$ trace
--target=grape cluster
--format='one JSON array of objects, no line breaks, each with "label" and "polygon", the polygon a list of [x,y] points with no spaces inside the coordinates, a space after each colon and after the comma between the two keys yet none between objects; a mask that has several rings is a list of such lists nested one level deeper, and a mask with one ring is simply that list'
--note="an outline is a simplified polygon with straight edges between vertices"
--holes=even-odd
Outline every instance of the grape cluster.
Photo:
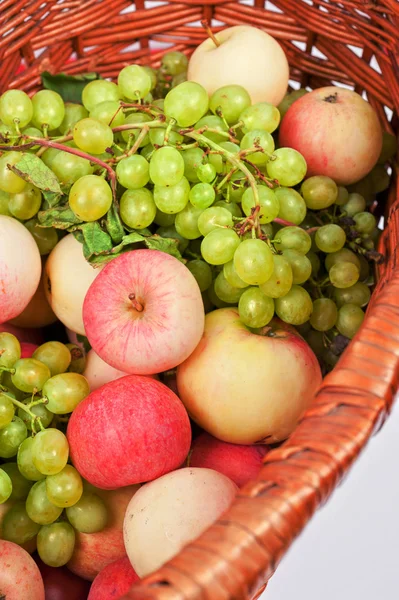
[{"label": "grape cluster", "polygon": [[[86,259],[97,264],[107,262],[120,252],[136,247],[128,235],[137,232],[146,238],[170,240],[175,243],[164,248],[185,262],[197,281],[202,293],[206,311],[229,305],[237,306],[243,324],[255,330],[266,327],[275,314],[285,322],[298,327],[327,368],[333,365],[348,340],[356,333],[363,319],[373,281],[370,264],[381,259],[375,248],[380,233],[370,209],[375,195],[389,187],[389,161],[396,151],[395,138],[386,132],[379,162],[365,179],[346,189],[325,176],[306,177],[307,166],[304,157],[293,148],[278,147],[279,120],[293,102],[307,92],[303,89],[288,94],[279,107],[263,102],[252,105],[248,92],[238,84],[217,89],[210,98],[200,84],[186,80],[187,57],[176,51],[165,55],[159,70],[132,64],[122,69],[116,83],[99,79],[86,84],[82,94],[82,104],[65,103],[55,91],[41,90],[30,99],[23,91],[9,90],[0,99],[1,138],[0,177],[0,211],[22,220],[35,237],[43,254],[49,252],[62,234],[53,229],[72,231],[85,244],[81,231],[89,224],[97,223],[98,240],[106,238],[103,248],[84,248]],[[64,194],[51,204],[38,187],[26,181],[17,168],[26,153],[35,153],[58,180]],[[49,226],[49,210],[58,212]],[[123,232],[115,233],[115,218]]]},{"label": "grape cluster", "polygon": [[104,529],[107,519],[107,512],[103,501],[87,487],[76,469],[68,463],[69,455],[68,441],[63,431],[71,412],[89,393],[88,383],[81,373],[83,354],[78,347],[71,344],[65,345],[56,341],[47,342],[38,347],[30,358],[21,358],[21,348],[18,339],[10,333],[1,332],[0,339],[0,457],[4,461],[0,467],[0,503],[12,500],[12,505],[6,513],[2,525],[2,538],[23,545],[37,536],[37,549],[42,560],[50,566],[57,567],[66,564],[72,555],[75,542],[75,530],[90,533]]}]

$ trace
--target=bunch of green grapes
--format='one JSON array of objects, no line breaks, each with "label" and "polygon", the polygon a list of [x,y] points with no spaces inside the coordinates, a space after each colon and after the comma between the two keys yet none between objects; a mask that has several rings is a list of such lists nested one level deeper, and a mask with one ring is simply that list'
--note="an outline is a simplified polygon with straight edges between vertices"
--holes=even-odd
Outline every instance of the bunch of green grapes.
[{"label": "bunch of green grapes", "polygon": [[12,505],[5,514],[2,526],[2,538],[21,545],[36,537],[39,555],[46,564],[54,567],[66,564],[73,554],[76,530],[88,533],[101,530],[105,526],[107,516],[105,507],[101,499],[89,490],[85,490],[81,476],[69,462],[69,448],[67,438],[59,427],[64,427],[72,411],[90,393],[87,381],[80,372],[84,366],[77,347],[54,341],[44,343],[36,349],[31,358],[21,358],[21,348],[18,339],[10,333],[2,332],[0,336],[0,457],[2,461],[0,468],[0,504],[11,499]]}]

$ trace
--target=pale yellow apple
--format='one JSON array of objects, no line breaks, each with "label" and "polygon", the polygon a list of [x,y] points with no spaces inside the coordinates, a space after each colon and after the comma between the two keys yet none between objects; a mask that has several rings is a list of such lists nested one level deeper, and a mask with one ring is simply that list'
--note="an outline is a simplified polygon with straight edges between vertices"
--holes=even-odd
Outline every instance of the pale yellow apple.
[{"label": "pale yellow apple", "polygon": [[267,102],[276,106],[281,102],[287,90],[289,75],[289,65],[283,49],[275,39],[260,29],[246,25],[230,27],[214,35],[221,46],[217,46],[210,38],[206,39],[194,52],[189,62],[187,79],[200,83],[208,91],[209,95],[222,86],[234,84],[243,86],[250,95],[253,104],[259,102]]}]

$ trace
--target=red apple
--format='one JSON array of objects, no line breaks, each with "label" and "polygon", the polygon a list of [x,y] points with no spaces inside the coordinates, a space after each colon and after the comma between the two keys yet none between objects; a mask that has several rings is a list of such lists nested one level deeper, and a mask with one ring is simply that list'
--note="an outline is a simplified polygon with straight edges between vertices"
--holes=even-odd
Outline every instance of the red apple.
[{"label": "red apple", "polygon": [[377,115],[371,105],[355,92],[345,89],[332,86],[314,90],[295,101],[288,110],[282,121],[279,133],[279,146],[287,146],[295,149],[303,155],[308,167],[307,176],[318,175],[330,176],[337,184],[345,185],[353,183],[361,179],[375,166],[382,148],[382,130]]},{"label": "red apple", "polygon": [[312,400],[322,378],[318,361],[312,350],[293,328],[276,319],[255,334],[241,322],[237,307],[218,309],[206,315],[204,336],[192,355],[177,369],[177,380],[179,395],[190,415],[199,425],[218,439],[237,444],[272,443],[280,441],[288,437]]},{"label": "red apple", "polygon": [[191,432],[188,416],[180,400],[167,386],[156,380],[144,376],[130,375],[106,384],[92,393],[79,404],[72,414],[68,426],[67,434],[72,461],[80,474],[92,484],[104,489],[111,489],[152,480],[179,467],[186,457],[190,448]]},{"label": "red apple", "polygon": [[32,557],[22,548],[18,545],[4,540],[0,540],[0,598],[6,600],[45,600],[45,594],[43,582],[39,569]]},{"label": "red apple", "polygon": [[16,336],[21,343],[26,342],[34,344],[40,344],[44,342],[44,337],[41,329],[32,329],[22,328],[15,326],[8,322],[6,323],[0,324],[0,332],[5,331],[12,334]]},{"label": "red apple", "polygon": [[105,529],[99,532],[89,534],[76,531],[76,539],[74,552],[71,559],[67,565],[72,572],[85,579],[92,581],[102,569],[109,564],[126,556],[123,538],[123,525],[126,509],[131,499],[137,490],[139,486],[132,486],[110,491],[89,488],[103,499],[108,509],[108,523]]},{"label": "red apple", "polygon": [[73,573],[65,567],[57,568],[50,567],[42,562],[38,556],[34,558],[40,570],[43,580],[45,591],[45,600],[87,600],[88,595],[90,588],[90,583]]},{"label": "red apple", "polygon": [[201,337],[204,325],[204,312],[201,294],[197,283],[190,271],[177,259],[163,252],[155,250],[134,250],[121,255],[106,265],[91,285],[84,300],[83,317],[85,331],[91,345],[99,356],[107,363],[117,369],[128,373],[143,374],[154,374],[173,368],[187,358],[195,348]]},{"label": "red apple", "polygon": [[38,345],[27,342],[21,342],[21,358],[30,358],[38,347],[40,347]]},{"label": "red apple", "polygon": [[262,459],[268,451],[268,447],[264,445],[256,445],[250,446],[233,444],[221,441],[206,433],[203,433],[194,440],[188,462],[190,467],[197,467],[213,469],[227,476],[240,487],[257,476],[262,466]]},{"label": "red apple", "polygon": [[132,585],[140,579],[131,565],[127,556],[108,565],[97,575],[91,586],[89,595],[87,600],[119,600],[123,595],[127,593]]}]

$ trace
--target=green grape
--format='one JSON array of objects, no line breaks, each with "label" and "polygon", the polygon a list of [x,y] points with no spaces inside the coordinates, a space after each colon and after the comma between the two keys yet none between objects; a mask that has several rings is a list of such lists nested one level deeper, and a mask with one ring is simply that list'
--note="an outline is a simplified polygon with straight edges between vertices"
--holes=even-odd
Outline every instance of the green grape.
[{"label": "green grape", "polygon": [[202,292],[208,289],[212,282],[212,273],[211,269],[208,264],[204,261],[200,259],[196,259],[188,262],[186,265],[196,280],[201,292]]},{"label": "green grape", "polygon": [[181,153],[184,163],[184,176],[192,183],[199,183],[199,177],[197,173],[198,168],[202,165],[206,155],[202,149],[198,148],[191,148],[186,150]]},{"label": "green grape", "polygon": [[[194,126],[196,130],[204,128],[214,129],[221,132],[227,132],[228,129],[223,119],[216,115],[206,115],[199,120]],[[204,131],[203,134],[206,138],[217,143],[223,142],[227,138],[219,133],[214,132]]]},{"label": "green grape", "polygon": [[13,172],[9,167],[16,165],[23,156],[21,152],[10,151],[3,154],[0,158],[0,190],[13,194],[22,192],[27,184],[24,180]]},{"label": "green grape", "polygon": [[142,155],[133,155],[132,156],[125,158],[118,162],[116,169],[116,175],[119,183],[124,187],[128,189],[138,189],[144,187],[149,182],[149,163]]},{"label": "green grape", "polygon": [[42,390],[45,383],[51,376],[50,369],[43,363],[33,358],[27,358],[23,359],[19,359],[14,366],[14,372],[11,376],[12,382],[16,388],[26,393],[35,393],[38,391]]},{"label": "green grape", "polygon": [[25,506],[25,502],[22,501],[15,504],[5,514],[2,526],[2,539],[21,545],[22,545],[31,540],[37,535],[41,526],[31,520],[28,515]]},{"label": "green grape", "polygon": [[87,111],[92,111],[95,106],[106,101],[111,102],[117,102],[120,100],[121,96],[120,90],[116,84],[102,79],[89,82],[84,88],[82,94],[82,102]]},{"label": "green grape", "polygon": [[278,181],[281,186],[290,187],[297,185],[303,179],[306,174],[307,166],[305,159],[299,152],[291,148],[279,148],[274,153],[274,160],[269,161],[266,166],[267,172],[270,177]]},{"label": "green grape", "polygon": [[11,215],[20,220],[28,220],[35,216],[40,209],[42,198],[41,191],[33,185],[28,183],[21,192],[10,195],[8,207]]},{"label": "green grape", "polygon": [[306,333],[305,338],[307,342],[313,351],[318,357],[322,356],[325,350],[324,339],[324,333],[322,332],[311,329],[310,331]]},{"label": "green grape", "polygon": [[177,213],[175,221],[175,227],[177,232],[187,240],[192,240],[200,237],[201,233],[198,227],[198,220],[203,211],[202,209],[193,206],[192,204],[188,203],[183,210]]},{"label": "green grape", "polygon": [[333,286],[337,288],[347,288],[352,286],[358,281],[360,272],[357,266],[351,262],[338,262],[331,267],[329,271],[329,275],[330,281]]},{"label": "green grape", "polygon": [[168,214],[163,212],[158,209],[157,208],[156,215],[154,221],[157,225],[165,227],[167,227],[174,224],[175,220],[175,214]]},{"label": "green grape", "polygon": [[349,197],[349,193],[347,189],[345,187],[341,186],[337,186],[338,193],[337,194],[337,198],[335,202],[336,205],[341,206],[347,203]]},{"label": "green grape", "polygon": [[165,71],[168,74],[174,76],[183,73],[187,71],[188,64],[188,60],[186,55],[181,52],[177,51],[171,51],[163,55],[161,63],[161,69]]},{"label": "green grape", "polygon": [[313,305],[311,297],[303,287],[297,285],[293,285],[290,291],[285,296],[275,299],[275,309],[276,313],[280,319],[289,324],[296,325],[300,325],[308,321],[312,313]]},{"label": "green grape", "polygon": [[279,187],[274,190],[275,195],[279,203],[280,208],[279,209],[278,217],[295,224],[296,225],[300,225],[306,217],[307,209],[305,202],[301,195],[295,190],[291,188]]},{"label": "green grape", "polygon": [[125,67],[119,72],[118,79],[118,84],[120,92],[128,99],[137,101],[140,98],[145,98],[152,88],[152,78],[144,68],[138,65],[130,65]]},{"label": "green grape", "polygon": [[384,164],[395,156],[397,152],[397,147],[398,143],[395,136],[385,131],[383,131],[382,147],[380,155],[378,159],[378,164]]},{"label": "green grape", "polygon": [[134,229],[143,229],[149,226],[154,220],[156,213],[156,207],[152,192],[146,188],[140,188],[142,189],[130,190],[126,190],[122,196],[120,202],[120,214],[121,218],[126,225]]},{"label": "green grape", "polygon": [[283,99],[278,106],[278,109],[282,119],[283,118],[293,103],[304,95],[308,93],[308,92],[305,88],[301,88],[286,94]]},{"label": "green grape", "polygon": [[357,193],[348,194],[347,201],[342,205],[341,210],[345,212],[348,216],[353,217],[358,213],[365,211],[366,207],[366,202],[363,196]]},{"label": "green grape", "polygon": [[208,300],[212,308],[214,307],[219,308],[223,308],[231,305],[223,301],[216,295],[214,287],[214,282],[213,282],[206,292],[207,296],[207,300]]},{"label": "green grape", "polygon": [[18,449],[17,458],[17,465],[20,472],[23,477],[30,481],[38,481],[46,477],[35,466],[33,462],[32,447],[34,442],[34,438],[28,437],[21,443]]},{"label": "green grape", "polygon": [[201,252],[204,259],[208,264],[217,265],[222,265],[232,260],[235,252],[237,248],[240,244],[240,240],[237,234],[232,229],[224,228],[216,228],[211,230],[203,239],[201,245]]},{"label": "green grape", "polygon": [[[213,165],[217,173],[222,174],[226,174],[230,171],[231,167],[231,163],[223,156],[219,154],[210,154],[208,158],[209,163]],[[219,146],[230,153],[235,155],[240,152],[240,148],[238,145],[231,142],[220,142]]]},{"label": "green grape", "polygon": [[364,234],[362,233],[368,234],[372,233],[377,226],[375,216],[368,212],[361,212],[354,215],[355,227],[358,232]]},{"label": "green grape", "polygon": [[151,91],[156,88],[157,82],[157,71],[151,67],[147,66],[142,66],[142,67],[146,73],[150,76],[151,80]]},{"label": "green grape", "polygon": [[360,266],[360,257],[350,250],[346,248],[342,248],[342,249],[336,252],[328,254],[325,261],[325,266],[328,272],[334,264],[345,262],[350,262],[357,266],[360,271],[361,264]]},{"label": "green grape", "polygon": [[100,176],[94,175],[86,175],[77,180],[72,186],[69,193],[69,206],[79,220],[90,222],[98,220],[106,214],[111,206],[112,202],[112,192],[110,187],[106,181]]},{"label": "green grape", "polygon": [[21,354],[21,348],[19,340],[13,335],[7,332],[0,332],[0,367],[11,368],[18,359],[19,361]]},{"label": "green grape", "polygon": [[17,137],[19,137],[16,132],[14,126],[10,125],[6,125],[0,121],[0,141],[1,145],[14,145],[16,136]]},{"label": "green grape", "polygon": [[0,98],[0,119],[7,125],[13,125],[16,121],[21,129],[26,127],[31,120],[33,115],[33,110],[32,101],[26,93],[20,90],[11,89],[3,93]]},{"label": "green grape", "polygon": [[377,164],[372,170],[369,174],[372,183],[373,191],[376,194],[380,193],[388,188],[390,184],[390,176],[387,171],[383,165],[379,165]]},{"label": "green grape", "polygon": [[[263,224],[271,222],[277,217],[280,208],[279,203],[274,191],[264,185],[257,185],[259,200],[260,210],[258,214],[259,216],[259,222]],[[242,197],[242,208],[246,216],[249,216],[256,204],[252,187],[248,187],[245,191]]]},{"label": "green grape", "polygon": [[75,545],[75,532],[72,526],[66,522],[57,522],[41,527],[37,537],[37,549],[39,556],[44,563],[51,567],[61,567],[68,563],[72,557]]},{"label": "green grape", "polygon": [[[42,425],[44,428],[48,427],[51,423],[53,419],[54,415],[43,404],[39,404],[30,408],[31,412],[38,418],[40,418]],[[30,415],[26,411],[19,407],[17,415],[24,422],[28,430],[28,431],[32,431],[32,420]],[[23,402],[27,406],[31,401],[30,397]]]},{"label": "green grape", "polygon": [[304,181],[301,187],[301,193],[308,208],[315,210],[325,209],[335,203],[338,197],[338,188],[335,182],[330,178],[326,176],[312,176]]},{"label": "green grape", "polygon": [[113,144],[113,133],[111,128],[107,125],[97,120],[90,118],[85,118],[76,123],[73,129],[73,139],[77,147],[85,152],[92,154],[101,154],[105,152],[107,148],[111,148]]},{"label": "green grape", "polygon": [[284,258],[289,262],[292,270],[293,278],[293,284],[300,285],[304,283],[308,280],[312,273],[312,265],[310,261],[307,256],[294,249],[284,249],[283,254]]},{"label": "green grape", "polygon": [[20,400],[20,401],[25,399],[26,397],[26,393],[16,388],[12,382],[11,373],[7,372],[3,372],[2,380],[2,384],[8,391],[7,393],[12,395],[15,399]]},{"label": "green grape", "polygon": [[56,341],[51,341],[43,344],[36,349],[31,357],[47,365],[50,370],[51,377],[60,373],[64,373],[68,368],[71,361],[71,353],[64,343]]},{"label": "green grape", "polygon": [[62,97],[56,92],[49,90],[40,90],[33,95],[32,102],[33,108],[32,125],[40,129],[45,125],[50,130],[57,129],[61,124],[65,115],[65,106]]},{"label": "green grape", "polygon": [[366,258],[362,255],[358,255],[358,259],[360,264],[360,269],[359,280],[365,282],[363,281],[367,281],[370,275],[370,266]]},{"label": "green grape", "polygon": [[20,417],[14,416],[11,422],[0,430],[0,458],[11,458],[17,454],[19,446],[27,437],[27,429]]},{"label": "green grape", "polygon": [[69,447],[67,439],[63,433],[56,429],[50,428],[39,432],[35,437],[31,449],[33,463],[38,470],[45,475],[52,475],[61,471],[65,466],[67,462],[69,453]]},{"label": "green grape", "polygon": [[27,496],[32,485],[32,482],[27,480],[20,472],[16,463],[14,462],[8,462],[1,465],[1,469],[7,474],[10,479],[12,486],[12,491],[9,497],[11,501],[12,500],[18,501],[26,499]]},{"label": "green grape", "polygon": [[198,83],[191,81],[186,81],[171,89],[165,97],[164,110],[166,116],[175,119],[177,123],[180,127],[189,127],[195,124],[201,117],[205,115],[208,109],[208,95],[205,89]]},{"label": "green grape", "polygon": [[306,255],[310,262],[312,267],[312,276],[315,277],[318,275],[321,266],[321,262],[317,254],[311,250]]},{"label": "green grape", "polygon": [[271,154],[273,153],[275,146],[274,140],[270,133],[260,130],[252,130],[245,134],[240,143],[240,146],[242,150],[250,149],[255,147],[260,148],[264,151],[254,152],[246,155],[253,164],[258,165],[263,165],[267,163]]},{"label": "green grape", "polygon": [[264,102],[260,102],[246,108],[239,116],[239,121],[243,121],[243,125],[242,129],[244,133],[254,130],[263,130],[271,133],[276,130],[280,122],[280,114],[278,109],[271,104]]},{"label": "green grape", "polygon": [[[138,124],[147,123],[151,120],[148,115],[141,113],[132,113],[127,116],[125,120],[125,125],[133,125]],[[131,143],[137,142],[136,141],[141,132],[141,127],[138,127],[122,131],[122,139],[127,142],[131,139]],[[146,146],[149,142],[149,136],[147,133],[139,145],[140,148]]]},{"label": "green grape", "polygon": [[241,203],[243,194],[246,189],[246,177],[240,172],[233,175],[230,180],[228,184],[228,196],[230,201],[236,203]]},{"label": "green grape", "polygon": [[178,248],[181,254],[185,251],[188,246],[189,242],[184,236],[177,232],[174,226],[167,226],[163,227],[159,227],[156,232],[159,235],[164,238],[170,238],[178,240]]},{"label": "green grape", "polygon": [[335,224],[329,224],[321,227],[317,230],[315,237],[315,241],[317,246],[321,251],[325,253],[329,253],[336,252],[343,248],[346,241],[346,235],[344,230],[339,226]]},{"label": "green grape", "polygon": [[244,291],[244,288],[237,288],[231,285],[227,280],[224,275],[223,271],[221,271],[216,278],[214,284],[214,291],[217,296],[221,300],[229,304],[237,304],[240,298]]},{"label": "green grape", "polygon": [[184,72],[173,76],[172,81],[171,87],[175,87],[181,83],[187,81],[187,72]]},{"label": "green grape", "polygon": [[12,216],[11,212],[9,210],[9,206],[8,208],[10,196],[11,195],[7,192],[2,191],[4,190],[0,190],[0,215],[11,216]]},{"label": "green grape", "polygon": [[230,126],[231,125],[237,123],[240,118],[240,116],[251,104],[251,98],[246,89],[239,85],[226,85],[216,90],[211,96],[209,106],[210,110],[215,114],[221,112],[224,118]]},{"label": "green grape", "polygon": [[355,335],[359,329],[363,321],[365,316],[363,310],[359,306],[352,304],[345,304],[341,306],[338,312],[338,317],[336,322],[336,326],[340,334],[348,338],[352,339]]},{"label": "green grape", "polygon": [[102,499],[97,495],[90,492],[84,491],[79,501],[71,507],[67,507],[66,512],[67,517],[72,526],[78,531],[84,533],[95,533],[102,530],[106,527],[108,519],[107,509]]},{"label": "green grape", "polygon": [[211,207],[204,210],[200,215],[198,219],[198,227],[201,235],[205,236],[213,230],[220,227],[233,227],[233,221],[231,213],[227,209],[220,207]]},{"label": "green grape", "polygon": [[58,507],[64,508],[75,505],[80,499],[83,492],[83,486],[82,479],[77,470],[73,467],[69,465],[66,465],[63,470],[56,474],[48,476],[45,481],[47,496],[51,503]]},{"label": "green grape", "polygon": [[86,367],[86,357],[84,351],[78,346],[69,342],[66,346],[69,350],[71,354],[71,362],[68,368],[68,372],[72,372],[82,374]]},{"label": "green grape", "polygon": [[89,113],[85,107],[80,104],[65,102],[65,114],[62,122],[59,127],[60,132],[64,135],[72,131],[73,128],[76,123],[81,120],[88,117]]},{"label": "green grape", "polygon": [[10,497],[13,491],[13,487],[11,479],[8,473],[4,469],[0,468],[0,504],[5,503]]},{"label": "green grape", "polygon": [[215,202],[214,202],[212,206],[213,207],[221,207],[227,210],[231,213],[233,217],[236,217],[241,218],[242,216],[242,212],[238,204],[236,204],[233,202],[228,202],[223,200],[219,200]]},{"label": "green grape", "polygon": [[203,209],[210,207],[213,203],[215,199],[215,190],[210,184],[206,183],[198,183],[191,188],[189,195],[189,199],[192,205],[198,208]]},{"label": "green grape", "polygon": [[261,291],[267,296],[273,298],[279,298],[287,294],[291,289],[293,282],[293,272],[290,261],[283,255],[273,254],[273,271],[268,280],[259,286]]},{"label": "green grape", "polygon": [[57,149],[53,148],[48,148],[43,154],[41,157],[42,162],[48,167],[51,169],[52,167],[52,163],[55,158],[61,151]]},{"label": "green grape", "polygon": [[204,163],[206,164],[200,164],[197,170],[196,174],[200,182],[205,183],[209,183],[213,182],[216,176],[216,170],[214,166],[209,163]]},{"label": "green grape", "polygon": [[223,273],[225,278],[230,285],[235,288],[247,288],[248,284],[241,279],[237,273],[234,266],[234,260],[232,260],[224,264],[223,269]]},{"label": "green grape", "polygon": [[83,158],[67,152],[60,151],[54,158],[50,167],[60,182],[66,184],[72,184],[82,177],[93,173],[94,169],[89,160]]},{"label": "green grape", "polygon": [[47,405],[48,409],[55,414],[64,414],[71,413],[76,407],[90,392],[90,387],[85,377],[77,373],[61,373],[50,378],[45,384],[43,388],[43,395],[48,401]]},{"label": "green grape", "polygon": [[9,425],[14,417],[15,411],[14,405],[10,397],[9,393],[0,392],[0,430]]},{"label": "green grape", "polygon": [[38,225],[37,219],[33,219],[25,222],[24,224],[35,240],[38,247],[39,251],[42,256],[48,255],[58,242],[58,237],[57,230],[52,227],[45,228]]},{"label": "green grape", "polygon": [[[261,226],[261,230],[262,234],[268,237],[268,238],[273,239],[274,237],[274,227],[272,223],[268,223],[266,224],[262,224]],[[253,234],[249,234],[250,235],[252,235]],[[247,235],[248,235],[248,233],[246,234]]]},{"label": "green grape", "polygon": [[273,259],[273,255],[268,245],[260,239],[247,239],[240,243],[234,254],[234,267],[239,277],[244,281],[251,285],[260,285],[266,282],[272,275],[274,266]]},{"label": "green grape", "polygon": [[189,201],[190,185],[186,177],[183,176],[177,184],[168,186],[154,185],[154,200],[156,208],[164,213],[170,214],[174,214],[178,213],[184,209]]},{"label": "green grape", "polygon": [[251,287],[243,292],[240,298],[238,306],[240,319],[247,326],[251,328],[261,328],[268,324],[273,317],[274,313],[274,303],[273,299],[267,296],[257,287]]},{"label": "green grape", "polygon": [[164,109],[164,98],[160,98],[153,101],[153,106],[157,107],[162,113]]},{"label": "green grape", "polygon": [[172,186],[177,184],[182,178],[185,173],[184,161],[182,156],[179,151],[171,147],[165,146],[154,151],[150,161],[150,178],[155,185],[166,186]]},{"label": "green grape", "polygon": [[341,308],[345,304],[350,304],[362,307],[366,306],[370,302],[371,293],[369,287],[364,283],[359,281],[352,286],[344,289],[334,288],[334,299],[338,307]]},{"label": "green grape", "polygon": [[327,331],[333,328],[337,320],[338,314],[337,306],[334,301],[328,298],[319,298],[314,301],[312,314],[310,318],[310,323],[315,330],[320,331]]},{"label": "green grape", "polygon": [[[153,146],[162,146],[164,145],[166,129],[164,128],[151,128],[149,132],[149,140]],[[185,138],[175,131],[171,130],[168,136],[168,144],[171,145],[181,144]]]},{"label": "green grape", "polygon": [[104,101],[97,104],[91,109],[89,114],[90,118],[94,119],[103,123],[107,125],[112,128],[120,126],[125,123],[125,116],[121,107],[120,102],[107,100],[109,101]]},{"label": "green grape", "polygon": [[279,250],[293,249],[302,254],[307,254],[311,247],[311,238],[307,232],[296,226],[288,226],[283,228],[275,235],[279,242],[275,242],[275,247]]}]

